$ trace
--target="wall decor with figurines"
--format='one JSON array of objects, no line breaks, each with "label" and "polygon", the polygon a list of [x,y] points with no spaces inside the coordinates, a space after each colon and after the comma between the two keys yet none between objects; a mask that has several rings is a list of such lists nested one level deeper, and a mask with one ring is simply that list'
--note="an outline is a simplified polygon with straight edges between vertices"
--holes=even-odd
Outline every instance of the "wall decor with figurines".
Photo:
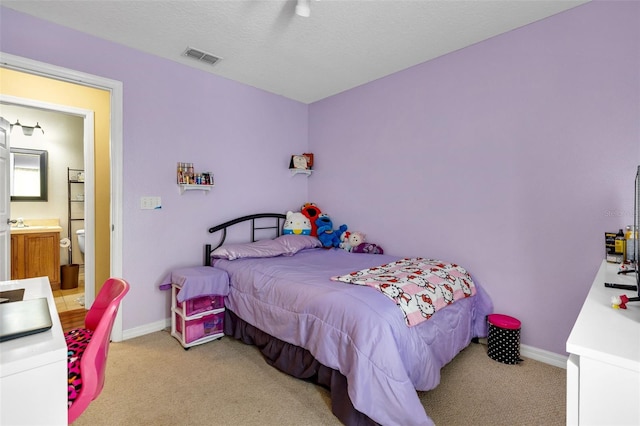
[{"label": "wall decor with figurines", "polygon": [[193,163],[185,162],[177,162],[177,181],[181,194],[188,190],[198,190],[209,191],[214,185],[214,174],[211,172],[195,172]]},{"label": "wall decor with figurines", "polygon": [[313,153],[304,153],[300,155],[292,155],[289,164],[289,169],[293,175],[298,174],[306,174],[308,177],[312,172],[314,161],[314,157]]}]

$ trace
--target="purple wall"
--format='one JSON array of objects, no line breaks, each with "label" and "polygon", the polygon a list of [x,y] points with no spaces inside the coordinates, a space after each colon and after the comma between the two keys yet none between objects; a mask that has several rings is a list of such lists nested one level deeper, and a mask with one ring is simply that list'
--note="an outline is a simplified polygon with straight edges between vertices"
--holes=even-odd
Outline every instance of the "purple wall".
[{"label": "purple wall", "polygon": [[465,265],[492,296],[496,311],[522,320],[522,343],[556,353],[565,354],[565,342],[604,255],[603,232],[616,230],[632,222],[633,182],[640,154],[640,2],[593,2],[318,102],[309,107],[309,147],[318,159],[317,171],[309,182],[309,196],[336,221],[366,233],[369,241],[380,243],[391,255],[436,257]]},{"label": "purple wall", "polygon": [[[217,241],[206,232],[209,227],[235,217],[260,211],[282,211],[299,208],[307,199],[307,178],[291,176],[287,169],[291,153],[307,152],[308,106],[303,104],[166,60],[64,28],[5,8],[0,8],[0,51],[116,80],[123,81],[124,206],[123,275],[133,286],[123,305],[123,326],[125,330],[150,324],[169,317],[169,293],[160,291],[157,286],[172,268],[202,263],[204,243]],[[193,191],[180,195],[176,183],[176,165],[178,161],[195,163],[196,170],[215,172],[216,186],[209,194]],[[141,196],[162,196],[162,211],[140,210]]]},{"label": "purple wall", "polygon": [[[168,295],[156,289],[166,272],[173,268],[201,262],[201,245],[209,240],[206,228],[223,220],[260,210],[281,211],[298,208],[303,201],[314,201],[338,222],[367,233],[369,241],[378,242],[390,253],[405,256],[421,255],[451,260],[466,266],[493,297],[496,311],[522,319],[522,343],[562,354],[566,339],[603,256],[603,233],[631,223],[633,176],[640,159],[640,4],[633,2],[593,2],[308,106],[2,8],[0,15],[0,51],[124,82],[124,276],[132,282],[132,290],[123,306],[125,331],[167,318]],[[217,187],[208,195],[197,193],[178,194],[173,175],[176,161],[191,161],[216,173]],[[311,178],[291,177],[286,169],[290,153],[305,152],[308,146],[316,155],[316,171]],[[140,196],[162,196],[162,211],[139,210]]]}]

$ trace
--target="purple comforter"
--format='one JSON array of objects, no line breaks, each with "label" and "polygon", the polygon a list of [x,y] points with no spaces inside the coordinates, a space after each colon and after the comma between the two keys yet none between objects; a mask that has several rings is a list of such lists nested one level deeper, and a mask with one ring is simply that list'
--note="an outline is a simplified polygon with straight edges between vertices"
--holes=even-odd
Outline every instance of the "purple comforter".
[{"label": "purple comforter", "polygon": [[349,395],[354,407],[381,425],[433,425],[418,397],[416,390],[431,390],[439,384],[441,368],[446,364],[476,336],[486,336],[486,315],[492,312],[492,302],[476,280],[477,294],[438,311],[432,318],[417,326],[407,327],[402,312],[389,298],[372,288],[332,281],[330,277],[398,260],[393,256],[349,253],[343,250],[309,249],[290,257],[225,260],[216,258],[213,266],[226,270],[231,278],[231,288],[227,301],[227,307],[250,324],[279,339],[306,349],[321,363],[340,372],[347,377]]}]

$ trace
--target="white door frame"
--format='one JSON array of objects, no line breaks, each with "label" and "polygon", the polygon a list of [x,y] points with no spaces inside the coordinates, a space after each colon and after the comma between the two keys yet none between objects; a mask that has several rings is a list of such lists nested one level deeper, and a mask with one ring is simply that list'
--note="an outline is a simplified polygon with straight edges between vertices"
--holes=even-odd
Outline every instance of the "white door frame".
[{"label": "white door frame", "polygon": [[11,276],[11,255],[10,218],[10,133],[11,126],[9,122],[0,115],[0,176],[2,180],[0,184],[0,253],[4,253],[4,258],[0,260],[0,281],[10,280]]},{"label": "white door frame", "polygon": [[[6,68],[27,73],[46,77],[109,91],[111,96],[110,111],[110,177],[111,197],[110,204],[111,228],[110,261],[110,276],[122,277],[122,228],[123,178],[123,150],[122,125],[123,103],[123,86],[122,82],[93,75],[5,53],[0,51],[0,65]],[[118,315],[114,324],[112,335],[112,341],[121,341],[123,337],[122,322],[122,309],[119,309]],[[87,247],[92,245],[87,239]],[[88,198],[86,204],[90,204]],[[87,148],[85,145],[85,156]]]}]

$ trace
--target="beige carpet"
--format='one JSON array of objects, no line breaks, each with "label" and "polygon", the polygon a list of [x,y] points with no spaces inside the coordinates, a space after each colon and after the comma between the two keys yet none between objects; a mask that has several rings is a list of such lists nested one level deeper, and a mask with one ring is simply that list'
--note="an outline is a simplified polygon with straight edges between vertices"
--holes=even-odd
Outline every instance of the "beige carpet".
[{"label": "beige carpet", "polygon": [[[257,349],[227,337],[185,350],[165,330],[111,345],[105,387],[101,395],[74,424],[79,425],[155,425],[339,425],[338,420],[331,414],[328,391],[318,386],[291,377],[266,364]],[[443,369],[442,382],[435,390],[419,393],[427,412],[437,425],[565,425],[566,370],[528,359],[518,365],[504,365],[488,358],[485,345],[472,344]]]}]

